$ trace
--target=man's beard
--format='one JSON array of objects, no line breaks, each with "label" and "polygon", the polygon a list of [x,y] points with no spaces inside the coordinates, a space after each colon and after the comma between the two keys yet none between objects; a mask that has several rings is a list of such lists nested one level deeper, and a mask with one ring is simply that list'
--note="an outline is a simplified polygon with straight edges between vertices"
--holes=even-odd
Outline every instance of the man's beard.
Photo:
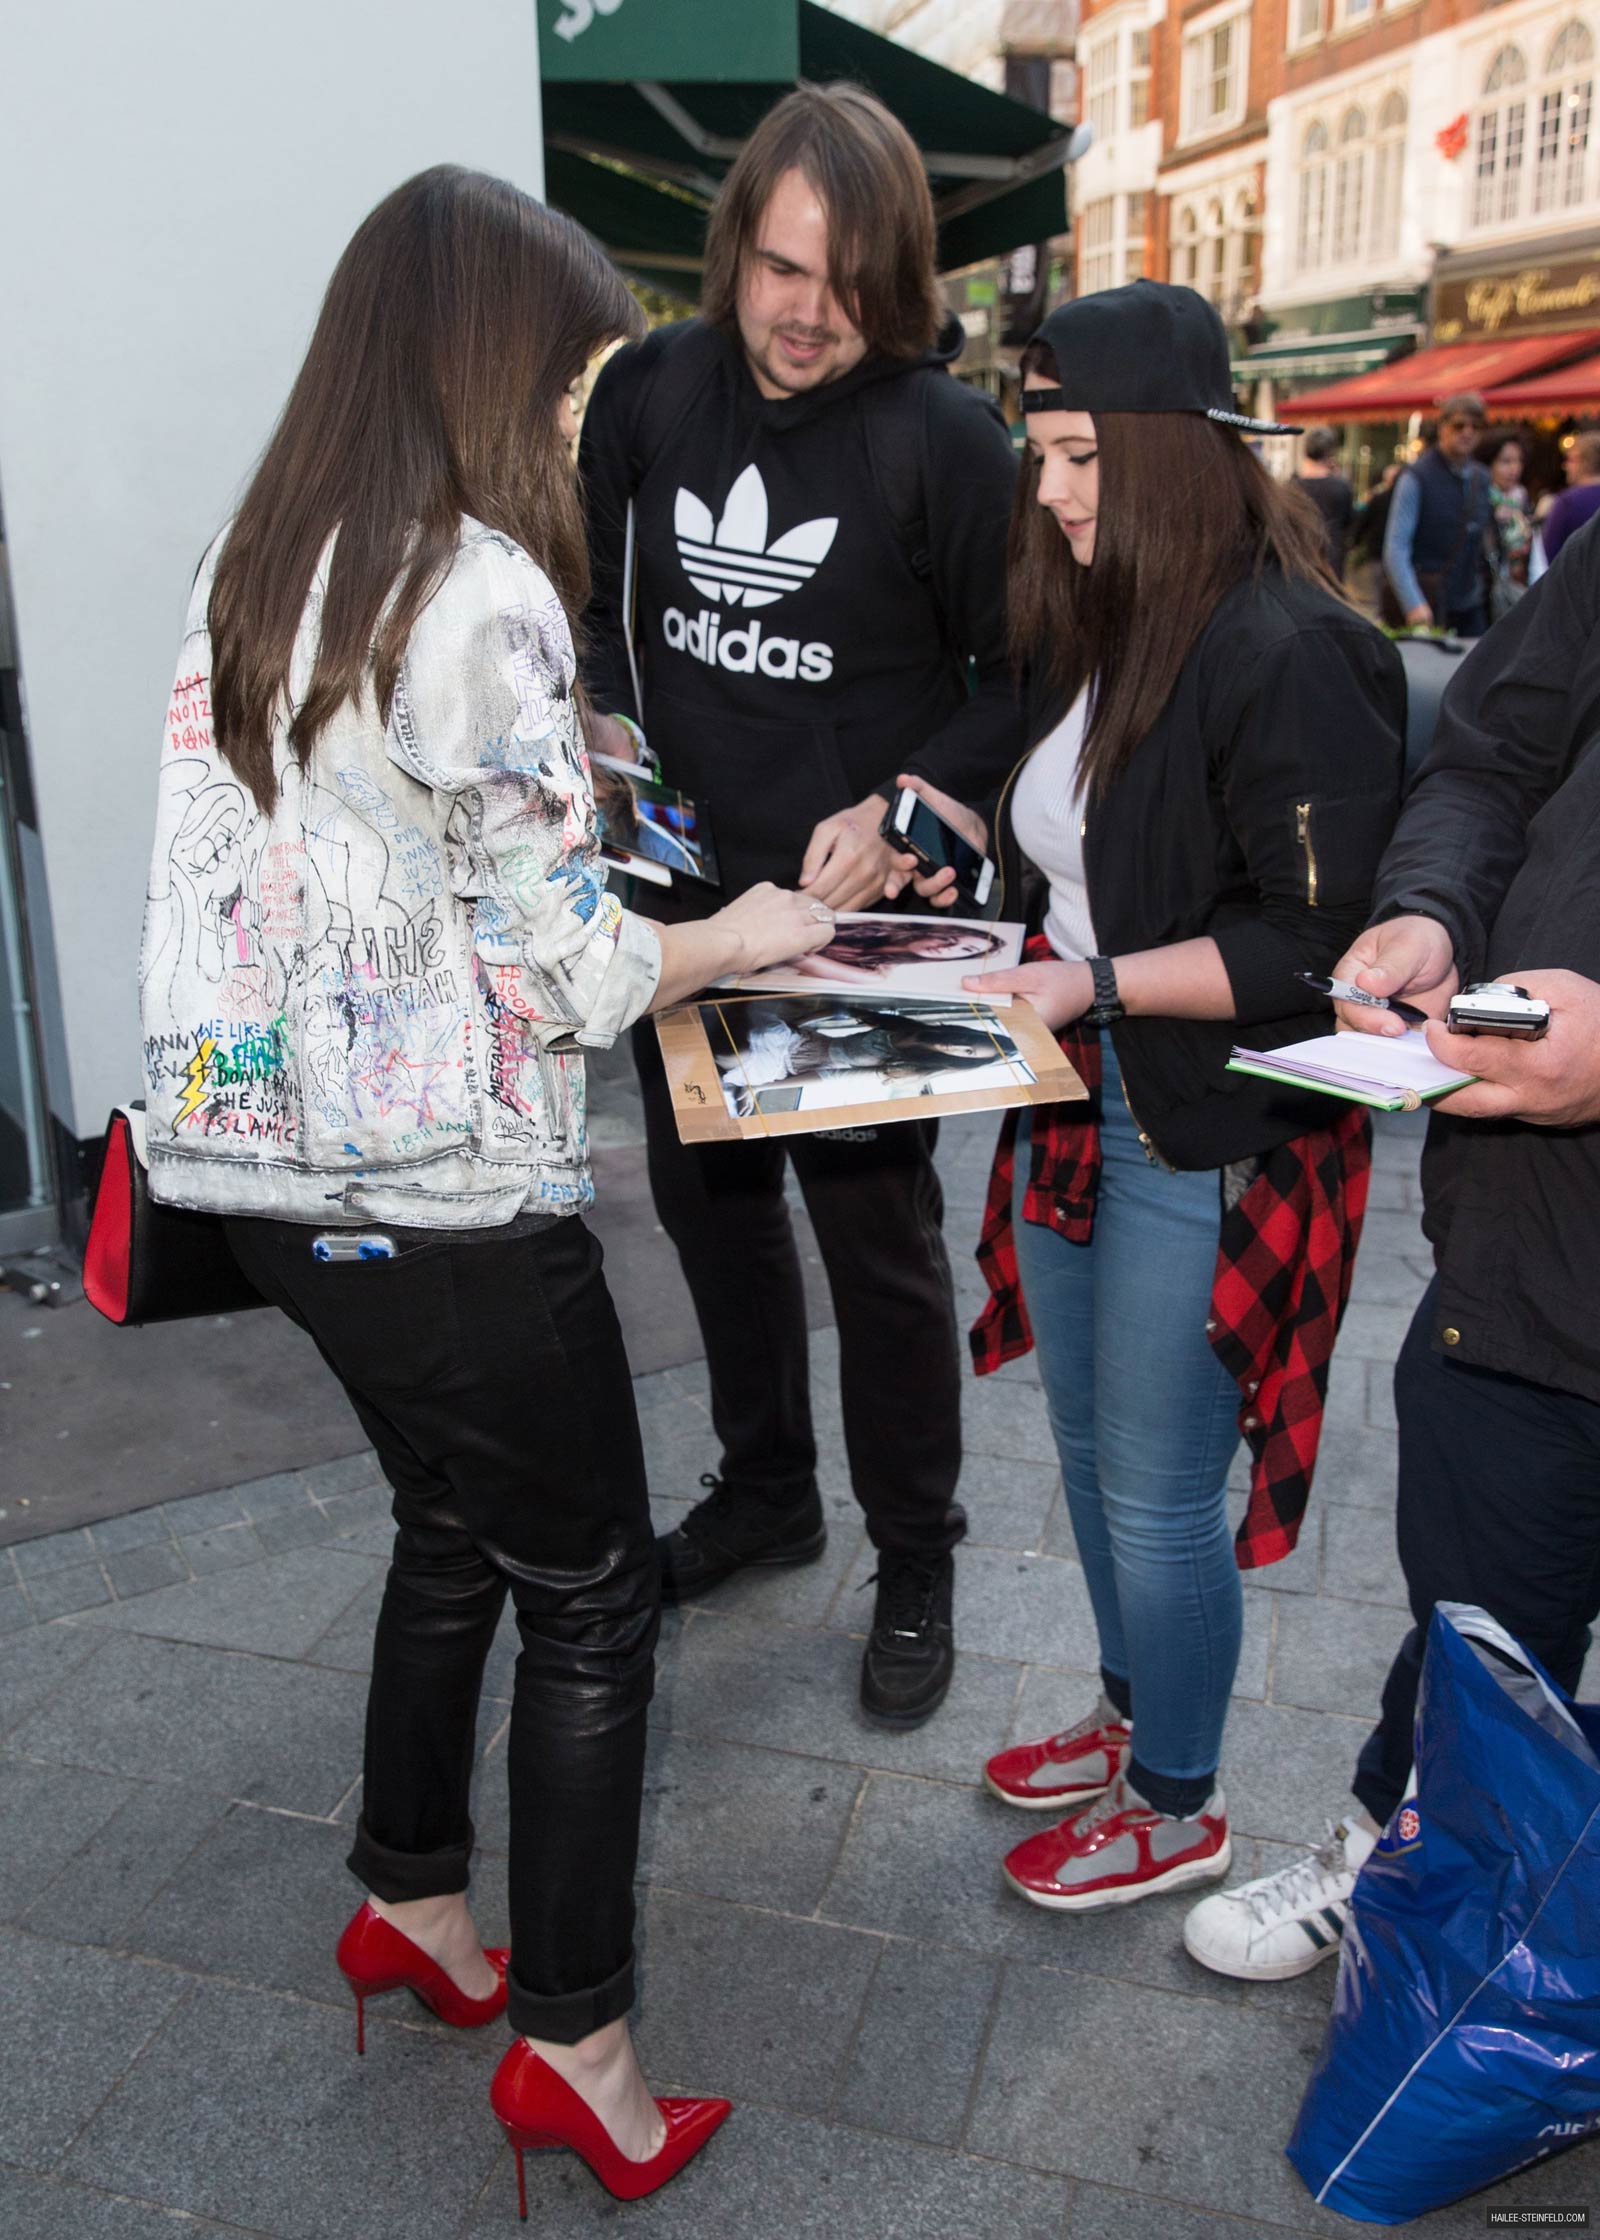
[{"label": "man's beard", "polygon": [[837,371],[836,358],[840,337],[831,333],[818,338],[820,353],[814,365],[807,367],[796,367],[782,357],[777,330],[772,330],[756,359],[762,371],[775,386],[797,394],[824,383]]}]

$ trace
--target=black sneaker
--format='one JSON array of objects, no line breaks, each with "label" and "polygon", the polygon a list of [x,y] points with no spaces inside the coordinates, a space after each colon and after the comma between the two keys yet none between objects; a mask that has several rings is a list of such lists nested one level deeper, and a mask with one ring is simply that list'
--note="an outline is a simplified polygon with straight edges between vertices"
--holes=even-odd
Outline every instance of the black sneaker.
[{"label": "black sneaker", "polygon": [[665,1603],[695,1599],[741,1569],[804,1564],[816,1560],[825,1550],[827,1534],[820,1496],[814,1484],[786,1504],[743,1492],[707,1473],[699,1481],[710,1490],[673,1531],[657,1538]]},{"label": "black sneaker", "polygon": [[874,1629],[863,1658],[860,1695],[862,1712],[878,1726],[912,1728],[929,1718],[945,1699],[953,1673],[953,1556],[879,1553]]}]

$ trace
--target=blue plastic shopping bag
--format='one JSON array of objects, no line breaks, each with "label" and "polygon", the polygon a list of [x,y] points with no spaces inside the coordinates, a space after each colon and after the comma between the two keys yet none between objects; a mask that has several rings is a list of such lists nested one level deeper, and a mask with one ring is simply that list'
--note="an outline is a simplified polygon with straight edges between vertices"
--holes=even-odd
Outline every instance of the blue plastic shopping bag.
[{"label": "blue plastic shopping bag", "polygon": [[1317,2201],[1364,2222],[1398,2223],[1457,2199],[1600,2130],[1600,1708],[1576,1706],[1509,1635],[1477,1607],[1440,1603],[1431,1619],[1417,1717],[1415,1792],[1396,1813],[1355,1884],[1329,2031],[1286,2151]]}]

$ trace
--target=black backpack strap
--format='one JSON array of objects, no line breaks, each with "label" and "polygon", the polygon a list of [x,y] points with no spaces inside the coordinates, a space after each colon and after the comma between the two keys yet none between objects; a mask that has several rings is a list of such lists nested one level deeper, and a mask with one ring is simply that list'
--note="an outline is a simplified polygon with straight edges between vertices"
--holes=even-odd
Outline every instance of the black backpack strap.
[{"label": "black backpack strap", "polygon": [[656,332],[656,363],[637,396],[629,437],[629,471],[631,488],[635,491],[673,433],[701,394],[707,379],[722,355],[722,339],[714,328],[697,318]]},{"label": "black backpack strap", "polygon": [[[924,584],[931,580],[933,564],[926,495],[931,468],[930,409],[933,383],[953,381],[955,376],[931,366],[899,381],[878,383],[862,393],[861,404],[867,447],[878,494],[890,517],[911,571]],[[998,425],[1005,426],[997,405],[985,395],[982,401]],[[908,388],[913,409],[906,410]]]},{"label": "black backpack strap", "polygon": [[[933,569],[926,500],[927,449],[926,382],[947,375],[930,373],[890,382],[879,382],[863,392],[861,401],[866,445],[879,498],[888,513],[910,569],[920,582],[928,583]],[[906,387],[910,387],[915,409],[906,411]]]}]

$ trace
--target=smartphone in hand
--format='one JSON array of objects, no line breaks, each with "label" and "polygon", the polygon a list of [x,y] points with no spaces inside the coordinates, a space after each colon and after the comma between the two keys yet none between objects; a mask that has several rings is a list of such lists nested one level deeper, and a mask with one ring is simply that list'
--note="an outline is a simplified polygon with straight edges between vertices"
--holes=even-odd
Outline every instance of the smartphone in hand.
[{"label": "smartphone in hand", "polygon": [[912,788],[902,788],[887,813],[880,828],[881,836],[895,848],[915,856],[925,875],[947,867],[955,871],[957,893],[980,910],[987,902],[995,877],[995,863],[942,820]]}]

